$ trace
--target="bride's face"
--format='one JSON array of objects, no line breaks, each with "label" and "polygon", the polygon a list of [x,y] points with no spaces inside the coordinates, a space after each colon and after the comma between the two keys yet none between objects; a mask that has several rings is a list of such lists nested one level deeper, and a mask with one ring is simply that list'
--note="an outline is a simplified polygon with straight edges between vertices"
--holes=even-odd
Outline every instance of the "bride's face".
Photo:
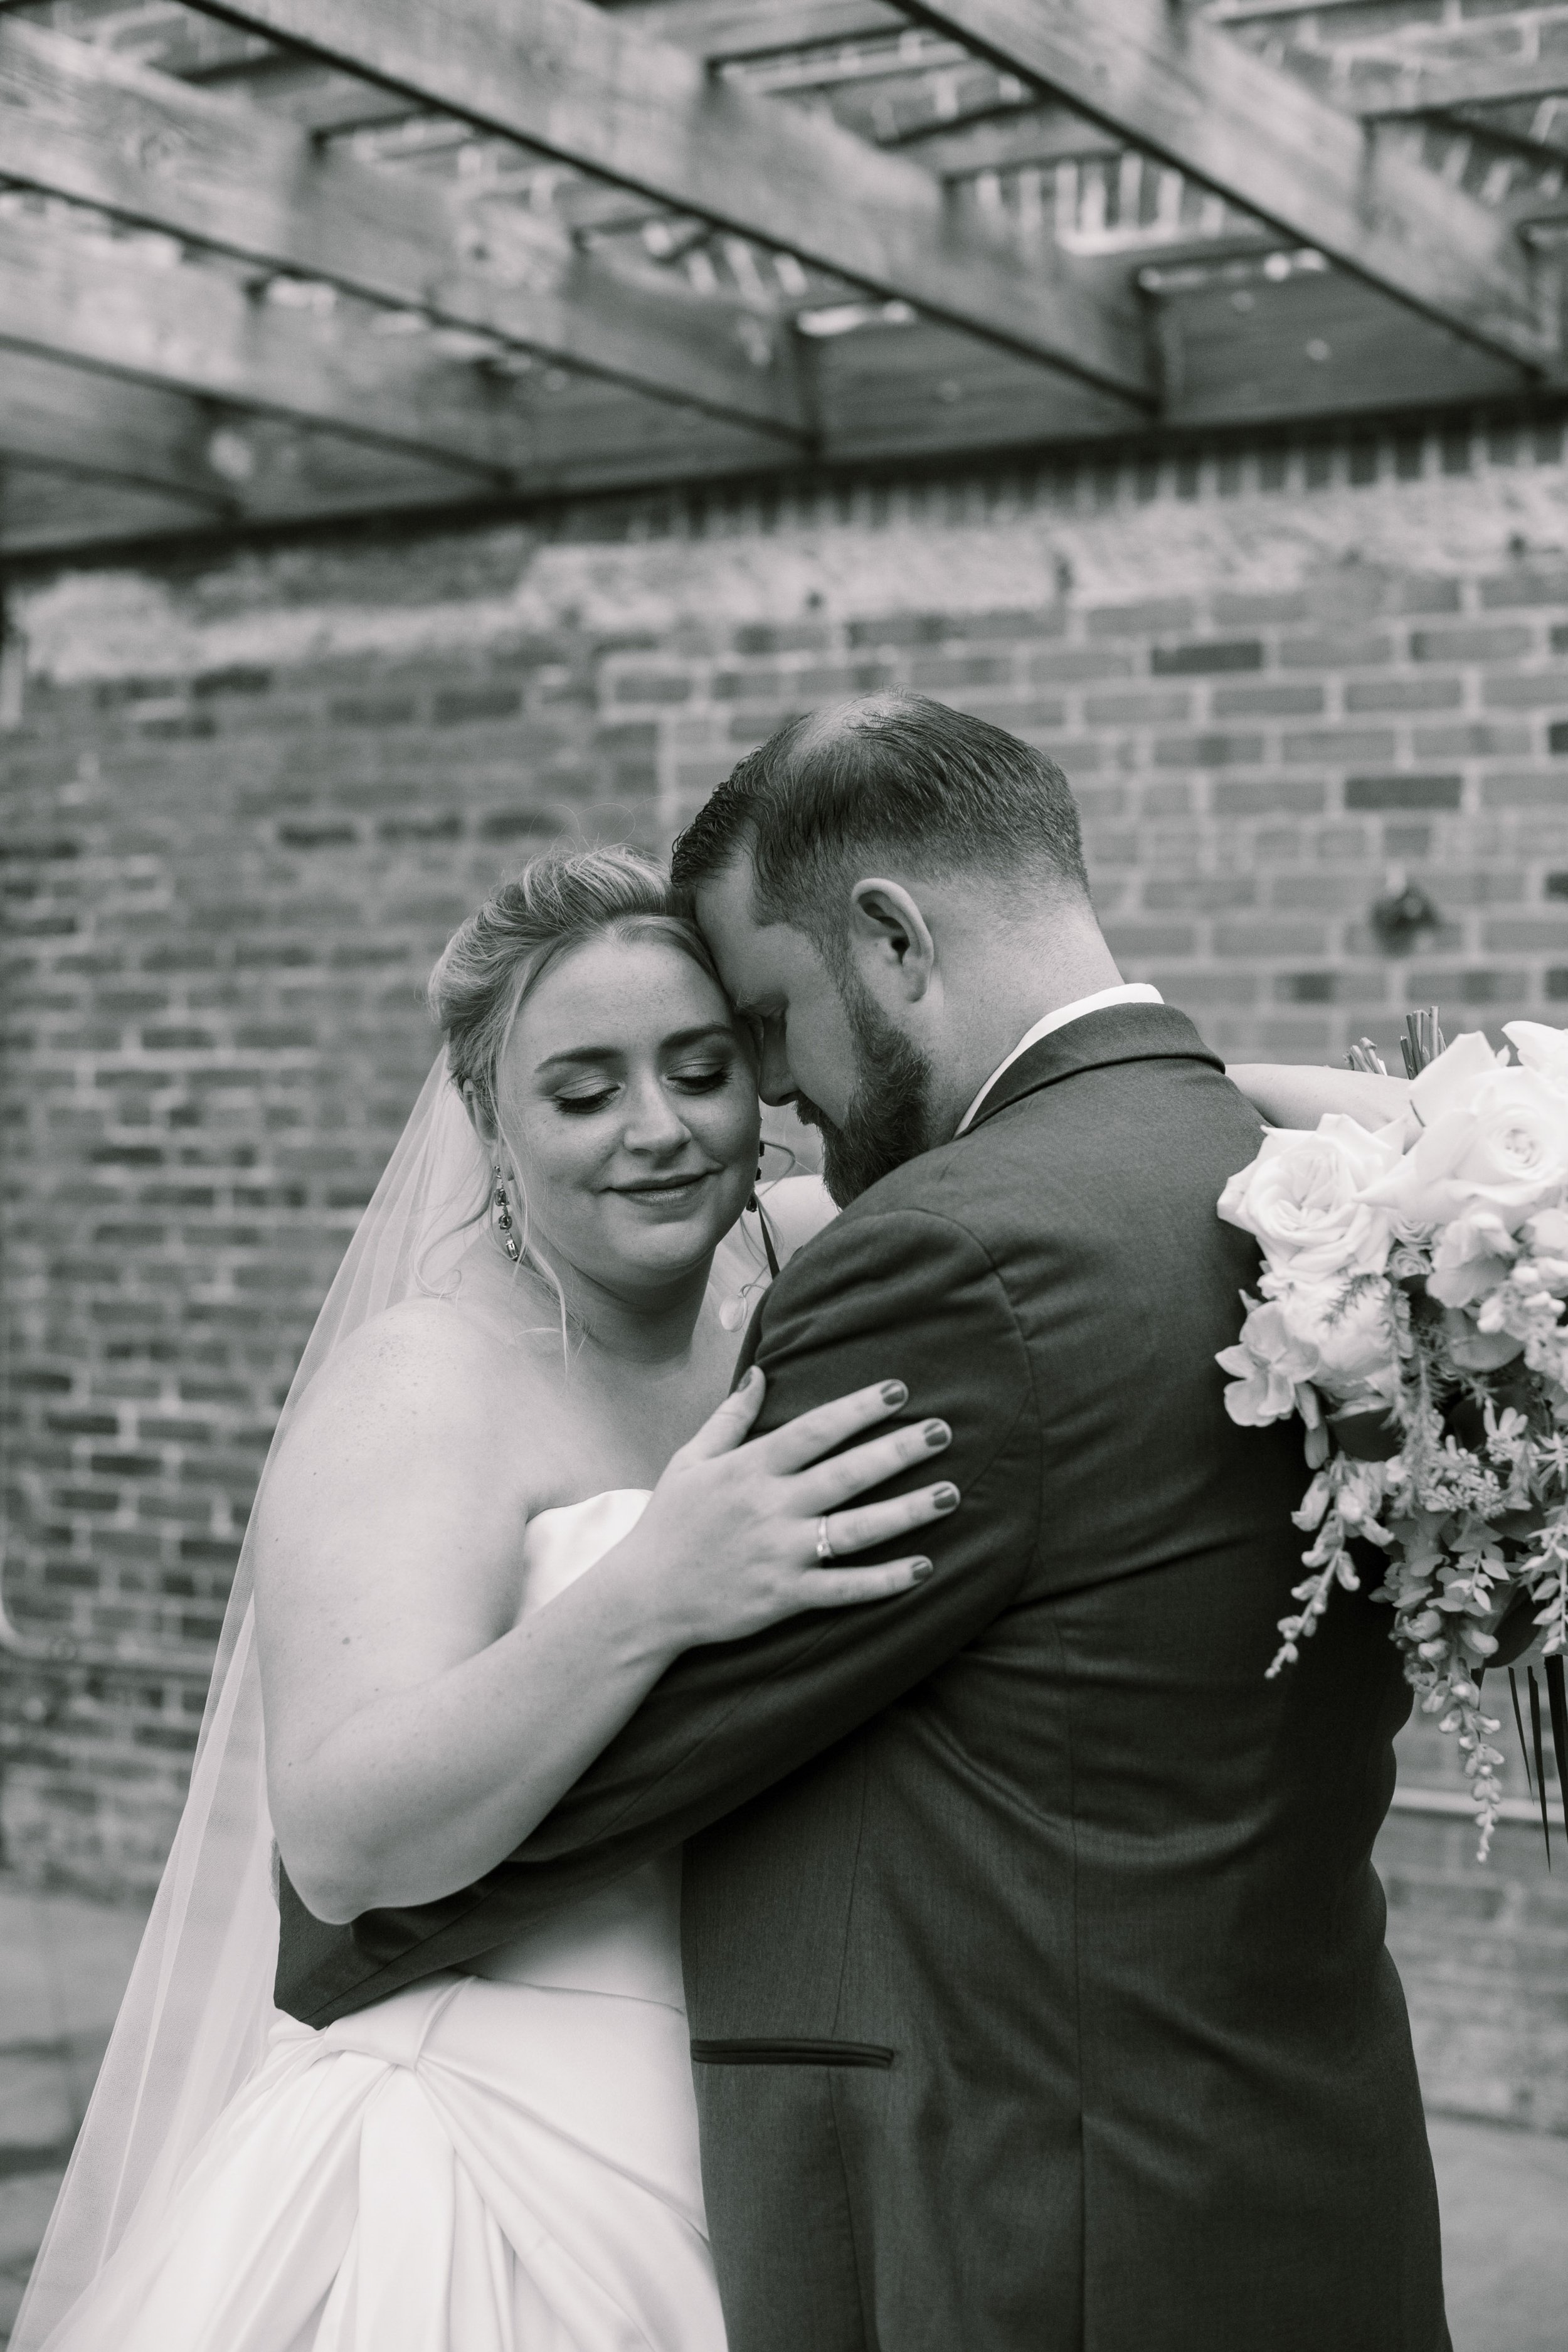
[{"label": "bride's face", "polygon": [[743,1208],[755,1178],[760,1116],[754,1060],[720,989],[691,958],[669,942],[604,938],[567,955],[543,975],[521,1009],[498,1077],[499,1108],[527,1202],[530,1230],[547,1259],[552,1253],[589,1277],[617,1290],[651,1288],[700,1265]]}]

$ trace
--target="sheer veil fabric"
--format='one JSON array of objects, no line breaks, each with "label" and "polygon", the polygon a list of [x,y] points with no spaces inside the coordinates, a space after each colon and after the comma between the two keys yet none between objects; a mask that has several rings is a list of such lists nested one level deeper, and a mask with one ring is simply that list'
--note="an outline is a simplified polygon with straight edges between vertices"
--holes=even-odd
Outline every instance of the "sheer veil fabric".
[{"label": "sheer veil fabric", "polygon": [[[116,2250],[134,2217],[140,2228],[157,2222],[196,2147],[264,2055],[277,2013],[271,2001],[279,1930],[266,1788],[260,1686],[255,1640],[251,1539],[247,1534],[236,1572],[183,1815],[98,2082],[11,2339],[12,2352],[40,2352]],[[463,1257],[489,1203],[490,1168],[449,1077],[444,1051],[430,1073],[331,1287],[289,1391],[262,1475],[263,1487],[305,1391],[334,1352],[374,1318],[411,1297],[457,1297]],[[724,1327],[738,1331],[769,1278],[755,1217],[747,1217],[718,1247],[712,1285]],[[822,1222],[827,1207],[816,1177],[793,1178],[765,1188],[777,1202],[783,1255]]]},{"label": "sheer veil fabric", "polygon": [[[184,1813],[79,2140],[11,2339],[14,2352],[37,2352],[115,2249],[134,2215],[164,2206],[186,2161],[262,2054],[274,2015],[271,1995],[278,1941],[254,1620],[251,1540],[246,1538],[226,1612]],[[264,1482],[305,1391],[332,1353],[374,1318],[410,1297],[452,1295],[475,1219],[488,1204],[489,1165],[447,1075],[445,1053],[433,1067],[333,1282],[291,1384],[269,1451]]]}]

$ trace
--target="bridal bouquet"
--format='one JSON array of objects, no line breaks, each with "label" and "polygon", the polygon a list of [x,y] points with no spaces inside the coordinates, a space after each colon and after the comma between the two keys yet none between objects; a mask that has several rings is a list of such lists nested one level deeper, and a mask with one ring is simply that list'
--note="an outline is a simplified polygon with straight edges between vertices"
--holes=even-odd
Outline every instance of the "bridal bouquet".
[{"label": "bridal bouquet", "polygon": [[[1521,1021],[1505,1026],[1518,1060],[1468,1034],[1414,1069],[1409,1117],[1375,1133],[1332,1114],[1314,1132],[1274,1131],[1221,1195],[1219,1214],[1258,1238],[1266,1266],[1237,1344],[1220,1352],[1232,1420],[1254,1427],[1299,1413],[1312,1477],[1295,1521],[1313,1538],[1270,1675],[1295,1660],[1339,1586],[1359,1587],[1351,1541],[1364,1538],[1388,1555],[1384,1580],[1373,1597],[1393,1604],[1393,1634],[1422,1709],[1459,1738],[1486,1855],[1502,1798],[1497,1719],[1484,1712],[1480,1685],[1488,1660],[1530,1642],[1542,1654],[1560,1787],[1568,1784],[1568,1716],[1563,1678],[1568,1624],[1568,1033]],[[1542,1762],[1539,1691],[1529,1675],[1537,1773]],[[1442,1045],[1431,1017],[1428,1045]]]}]

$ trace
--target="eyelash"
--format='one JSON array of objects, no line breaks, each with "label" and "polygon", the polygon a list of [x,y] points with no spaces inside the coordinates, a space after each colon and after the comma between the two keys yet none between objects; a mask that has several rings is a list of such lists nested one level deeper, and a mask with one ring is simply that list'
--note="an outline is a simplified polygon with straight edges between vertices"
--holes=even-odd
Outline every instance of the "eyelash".
[{"label": "eyelash", "polygon": [[[731,1074],[729,1065],[724,1065],[707,1071],[671,1074],[675,1083],[683,1085],[700,1094],[714,1092],[727,1081]],[[612,1099],[614,1089],[606,1089],[594,1095],[577,1097],[557,1096],[557,1107],[567,1115],[590,1115],[603,1109]]]}]

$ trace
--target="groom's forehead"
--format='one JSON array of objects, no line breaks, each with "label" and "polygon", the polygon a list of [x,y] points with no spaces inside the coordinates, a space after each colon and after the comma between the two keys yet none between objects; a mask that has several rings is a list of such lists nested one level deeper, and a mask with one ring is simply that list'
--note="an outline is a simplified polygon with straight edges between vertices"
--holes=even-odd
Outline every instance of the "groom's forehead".
[{"label": "groom's forehead", "polygon": [[697,921],[713,951],[725,982],[741,1011],[752,1010],[754,1003],[773,994],[799,972],[802,960],[814,952],[807,935],[784,923],[760,920],[752,899],[751,862],[744,856],[700,886],[694,897]]}]

